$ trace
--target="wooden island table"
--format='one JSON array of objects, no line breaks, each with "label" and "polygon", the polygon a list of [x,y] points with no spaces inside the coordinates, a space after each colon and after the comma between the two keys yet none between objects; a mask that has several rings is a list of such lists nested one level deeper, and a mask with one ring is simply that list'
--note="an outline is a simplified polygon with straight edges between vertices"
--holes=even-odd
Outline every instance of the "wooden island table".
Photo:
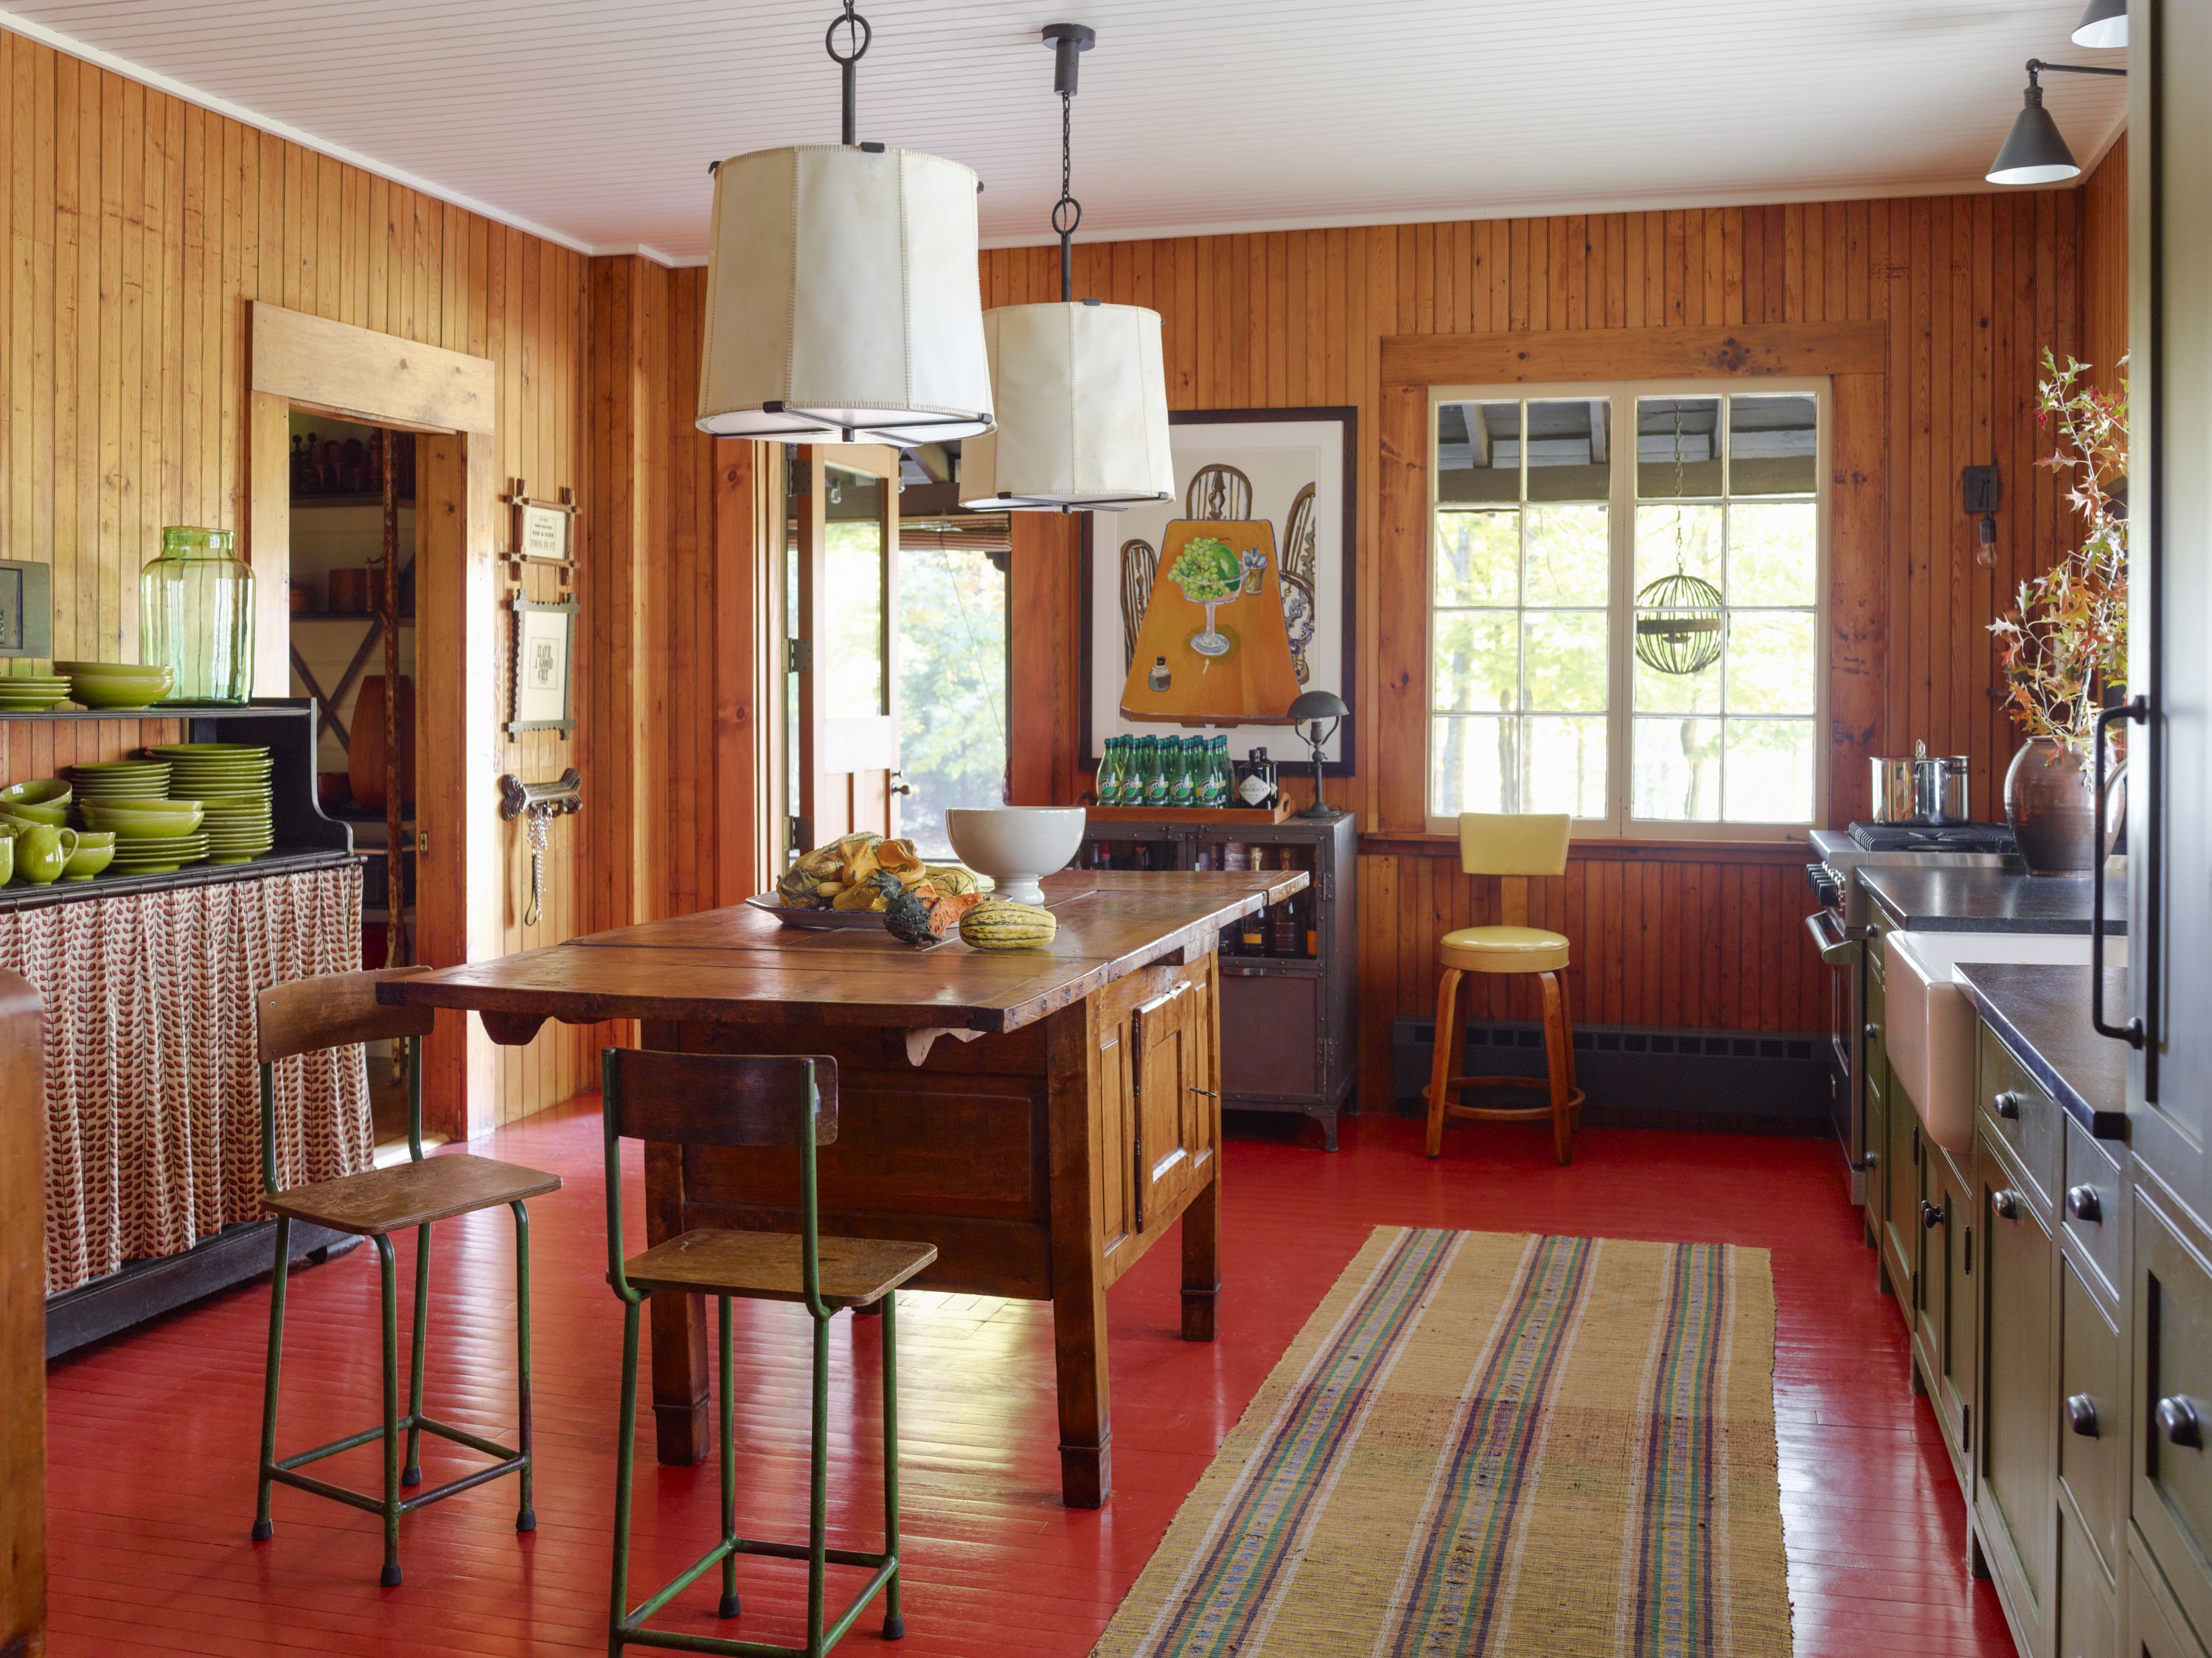
[{"label": "wooden island table", "polygon": [[[880,932],[801,931],[745,905],[639,925],[382,985],[386,1001],[477,1011],[495,1041],[526,1042],[544,1021],[640,1021],[646,1046],[702,1051],[829,1055],[839,1063],[839,1139],[821,1152],[818,1175],[823,1232],[931,1241],[940,1253],[916,1283],[940,1289],[1052,1301],[1064,1502],[1097,1507],[1111,1490],[1106,1288],[1182,1219],[1182,1332],[1187,1340],[1212,1339],[1218,1278],[1218,936],[1231,923],[1307,885],[1304,870],[1249,872],[1065,872],[1044,883],[1059,932],[1041,951],[980,952],[956,941],[918,950]],[[656,1243],[695,1227],[796,1230],[796,1154],[647,1145],[648,1239]],[[653,1306],[653,1397],[662,1462],[696,1462],[708,1447],[708,1364],[703,1298],[662,1295]]]}]

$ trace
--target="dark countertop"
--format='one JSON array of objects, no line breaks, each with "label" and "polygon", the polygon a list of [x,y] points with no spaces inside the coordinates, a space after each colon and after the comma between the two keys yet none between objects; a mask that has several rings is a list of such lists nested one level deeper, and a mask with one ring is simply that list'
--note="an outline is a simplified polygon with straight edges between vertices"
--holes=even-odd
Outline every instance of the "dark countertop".
[{"label": "dark countertop", "polygon": [[197,863],[165,875],[100,875],[88,881],[58,881],[46,884],[10,884],[0,889],[0,914],[39,909],[56,905],[299,873],[319,868],[362,861],[362,854],[349,851],[319,850],[304,851],[279,850],[240,864]]},{"label": "dark countertop", "polygon": [[[2129,1048],[2124,1043],[2099,1035],[2090,1024],[2091,971],[2087,966],[2015,964],[1961,964],[1954,972],[1987,1021],[2037,1080],[2087,1131],[2098,1139],[2126,1140]],[[2126,975],[2124,969],[2106,969],[2105,995],[2108,1019],[2125,1003]]]},{"label": "dark countertop", "polygon": [[[2083,935],[2090,931],[2091,881],[2087,877],[2033,876],[1993,869],[1868,869],[1860,872],[1868,893],[1901,926],[1910,930]],[[2106,880],[2105,932],[2108,937],[2125,935],[2126,882],[2113,871]]]}]

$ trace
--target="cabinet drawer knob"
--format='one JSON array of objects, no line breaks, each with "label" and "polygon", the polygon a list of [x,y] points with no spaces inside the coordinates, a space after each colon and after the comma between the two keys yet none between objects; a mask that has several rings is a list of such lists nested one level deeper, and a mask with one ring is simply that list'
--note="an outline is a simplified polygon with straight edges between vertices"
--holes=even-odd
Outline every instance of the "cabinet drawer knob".
[{"label": "cabinet drawer knob", "polygon": [[2018,1220],[2021,1212],[2020,1201],[2017,1194],[2010,1190],[2000,1190],[1991,1193],[1990,1207],[1993,1213],[2000,1218],[2008,1221]]},{"label": "cabinet drawer knob", "polygon": [[2071,1431],[2080,1436],[2094,1439],[2099,1436],[2098,1413],[2094,1398],[2085,1393],[2078,1393],[2066,1398],[2063,1405],[2066,1420]]},{"label": "cabinet drawer knob", "polygon": [[2020,1114],[2020,1101],[2018,1094],[2011,1089],[1996,1093],[1992,1102],[1996,1115],[2003,1119],[2016,1120]]},{"label": "cabinet drawer knob", "polygon": [[2101,1202],[2095,1188],[2087,1185],[2079,1185],[2069,1189],[2065,1197],[2065,1210],[2070,1218],[2088,1223],[2100,1223],[2102,1219]]},{"label": "cabinet drawer knob", "polygon": [[2177,1394],[2160,1400],[2155,1407],[2155,1417],[2160,1432],[2171,1443],[2178,1447],[2202,1449],[2203,1442],[2200,1418],[2196,1405],[2187,1397]]},{"label": "cabinet drawer knob", "polygon": [[1863,1027],[1863,1035],[1869,1039],[1880,1039],[1881,1028],[1878,1022],[1868,1021]]},{"label": "cabinet drawer knob", "polygon": [[1944,1210],[1939,1205],[1923,1200],[1920,1205],[1920,1217],[1924,1229],[1932,1230],[1944,1222],[1946,1217]]}]

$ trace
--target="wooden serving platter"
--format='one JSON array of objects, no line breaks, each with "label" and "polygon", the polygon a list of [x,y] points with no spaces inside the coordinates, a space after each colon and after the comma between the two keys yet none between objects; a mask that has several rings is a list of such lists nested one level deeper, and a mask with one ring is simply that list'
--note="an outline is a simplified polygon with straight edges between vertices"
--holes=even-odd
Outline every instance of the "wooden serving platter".
[{"label": "wooden serving platter", "polygon": [[1107,807],[1091,805],[1084,808],[1091,823],[1169,823],[1219,826],[1272,826],[1285,821],[1292,814],[1289,802],[1279,801],[1273,807],[1263,808],[1236,808]]}]

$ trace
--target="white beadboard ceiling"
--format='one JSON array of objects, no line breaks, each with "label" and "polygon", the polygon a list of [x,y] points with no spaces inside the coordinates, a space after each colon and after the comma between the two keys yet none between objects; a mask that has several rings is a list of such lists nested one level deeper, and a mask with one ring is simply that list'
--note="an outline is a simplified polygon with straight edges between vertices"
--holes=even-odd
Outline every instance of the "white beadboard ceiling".
[{"label": "white beadboard ceiling", "polygon": [[[2112,64],[2124,54],[2082,52],[2068,40],[2083,0],[869,0],[875,44],[860,68],[860,137],[957,157],[981,174],[987,242],[1042,242],[1058,183],[1058,110],[1040,27],[1066,16],[1098,29],[1076,103],[1076,191],[1085,206],[1082,238],[1975,189],[2018,108],[2027,56]],[[703,253],[712,159],[753,149],[837,137],[837,77],[821,46],[836,4],[790,0],[3,0],[1,22],[592,251],[639,247],[681,261]],[[2107,148],[2123,118],[2124,82],[2047,76],[2048,103],[2085,166]]]}]

